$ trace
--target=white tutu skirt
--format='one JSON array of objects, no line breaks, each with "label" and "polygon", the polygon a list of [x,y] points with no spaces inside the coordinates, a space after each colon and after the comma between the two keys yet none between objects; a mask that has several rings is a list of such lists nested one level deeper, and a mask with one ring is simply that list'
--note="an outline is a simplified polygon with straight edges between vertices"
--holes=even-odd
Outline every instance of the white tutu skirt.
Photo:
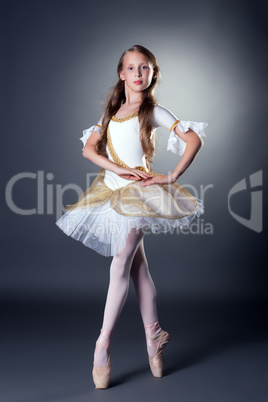
[{"label": "white tutu skirt", "polygon": [[[101,169],[92,184],[79,198],[76,204],[66,206],[66,213],[55,223],[65,234],[80,242],[104,256],[113,256],[118,253],[124,248],[128,234],[133,228],[142,229],[146,234],[149,230],[153,233],[165,233],[177,227],[188,227],[196,216],[200,216],[204,211],[203,201],[195,197],[187,190],[177,182],[170,184],[154,184],[143,187],[140,181],[131,181],[128,185],[113,190],[104,183],[105,169]],[[160,175],[160,174],[150,170],[151,175]]]}]

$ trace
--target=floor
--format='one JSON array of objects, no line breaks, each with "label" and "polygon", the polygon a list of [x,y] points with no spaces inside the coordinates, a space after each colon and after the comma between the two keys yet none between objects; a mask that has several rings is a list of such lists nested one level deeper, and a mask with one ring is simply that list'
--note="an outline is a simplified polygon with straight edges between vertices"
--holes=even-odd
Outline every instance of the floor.
[{"label": "floor", "polygon": [[94,348],[94,344],[100,328],[103,308],[103,302],[84,300],[43,302],[39,300],[7,301],[2,301],[1,358],[1,379],[0,398],[1,402],[42,402],[131,401],[230,402],[268,402],[268,350],[266,320],[267,306],[259,302],[235,302],[171,300],[159,303],[159,314],[161,326],[170,333],[171,339],[164,351],[164,375],[161,379],[154,378],[151,374],[148,363],[142,323],[136,303],[128,299],[115,331],[111,350],[112,364],[112,376],[110,386],[107,390],[95,390],[91,375]]}]

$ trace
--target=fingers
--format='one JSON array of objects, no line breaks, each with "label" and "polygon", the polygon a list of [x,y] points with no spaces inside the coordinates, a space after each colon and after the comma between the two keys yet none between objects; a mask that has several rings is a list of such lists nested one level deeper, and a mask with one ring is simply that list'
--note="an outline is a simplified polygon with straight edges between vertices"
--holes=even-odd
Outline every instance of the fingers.
[{"label": "fingers", "polygon": [[146,180],[150,179],[153,177],[150,173],[142,171],[138,169],[131,168],[129,169],[125,169],[124,167],[124,171],[122,174],[118,174],[122,177],[127,177],[128,179],[135,180],[142,180],[140,179]]},{"label": "fingers", "polygon": [[138,179],[140,179],[141,178],[139,174],[137,172],[131,171],[131,175],[132,175]]},{"label": "fingers", "polygon": [[146,172],[136,169],[132,169],[132,172],[136,172],[137,174],[143,178],[148,179],[146,178],[150,178],[152,177],[150,173]]},{"label": "fingers", "polygon": [[141,185],[146,186],[154,184],[165,184],[165,181],[162,180],[164,180],[162,176],[156,176],[152,177],[146,180],[142,180]]},{"label": "fingers", "polygon": [[151,175],[149,173],[141,171],[137,169],[133,169],[135,168],[131,169],[126,169],[125,172],[128,173],[130,173],[128,174],[138,180],[142,179],[146,179],[151,178]]},{"label": "fingers", "polygon": [[142,180],[141,185],[143,186],[147,186],[152,184],[156,184],[155,181],[153,181],[149,179],[147,180]]}]

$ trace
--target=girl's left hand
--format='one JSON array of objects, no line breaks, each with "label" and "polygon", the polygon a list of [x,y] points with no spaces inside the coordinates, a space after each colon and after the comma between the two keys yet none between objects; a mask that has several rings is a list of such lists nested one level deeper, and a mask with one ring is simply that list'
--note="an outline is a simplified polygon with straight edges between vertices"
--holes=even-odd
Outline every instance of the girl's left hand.
[{"label": "girl's left hand", "polygon": [[170,174],[171,175],[157,175],[151,178],[141,180],[141,184],[143,187],[154,184],[171,184],[175,182],[176,182],[176,180],[174,176]]}]

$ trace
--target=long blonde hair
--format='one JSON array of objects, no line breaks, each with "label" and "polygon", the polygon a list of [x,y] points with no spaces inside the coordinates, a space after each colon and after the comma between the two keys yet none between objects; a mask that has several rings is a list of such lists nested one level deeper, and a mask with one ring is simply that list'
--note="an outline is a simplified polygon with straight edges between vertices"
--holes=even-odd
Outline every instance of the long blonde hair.
[{"label": "long blonde hair", "polygon": [[101,135],[95,146],[95,151],[99,154],[108,157],[106,152],[107,136],[107,129],[111,118],[119,109],[121,105],[126,100],[125,96],[124,83],[119,76],[123,68],[123,64],[125,55],[130,52],[138,52],[144,54],[152,65],[154,74],[150,85],[147,89],[143,91],[143,100],[139,109],[138,116],[140,127],[140,139],[143,151],[144,152],[146,161],[152,162],[150,158],[154,156],[155,148],[152,140],[151,139],[153,109],[157,103],[154,94],[157,85],[160,79],[160,70],[155,57],[148,49],[140,45],[135,45],[125,51],[120,58],[117,68],[117,72],[119,79],[116,85],[112,89],[109,94],[102,121],[102,126]]}]

